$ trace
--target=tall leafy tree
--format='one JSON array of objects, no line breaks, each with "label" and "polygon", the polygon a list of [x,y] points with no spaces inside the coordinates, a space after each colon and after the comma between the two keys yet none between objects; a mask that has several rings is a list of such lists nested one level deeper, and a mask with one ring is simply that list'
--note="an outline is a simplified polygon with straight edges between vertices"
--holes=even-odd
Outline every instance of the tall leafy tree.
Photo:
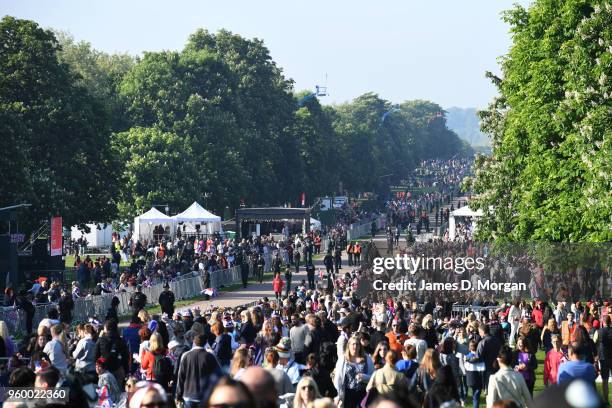
[{"label": "tall leafy tree", "polygon": [[68,32],[55,31],[59,46],[58,55],[60,61],[67,64],[76,75],[76,83],[84,88],[103,105],[111,119],[111,126],[113,131],[124,131],[127,125],[124,110],[120,103],[118,92],[119,85],[128,71],[134,66],[136,59],[128,54],[108,54],[93,48],[89,42],[82,41],[76,42]]},{"label": "tall leafy tree", "polygon": [[[296,111],[292,125],[287,128],[281,140],[281,149],[290,146],[293,157],[291,157],[289,152],[282,154],[288,173],[282,183],[287,186],[283,189],[288,192],[289,202],[298,202],[300,194],[304,192],[310,198],[330,194],[336,191],[338,187],[340,165],[339,160],[339,145],[337,137],[333,130],[329,111],[324,110],[316,98],[312,98]],[[303,92],[297,95],[298,101],[309,93]]]},{"label": "tall leafy tree", "polygon": [[476,193],[475,204],[486,213],[479,229],[481,237],[513,241],[609,241],[612,237],[610,226],[612,211],[610,152],[610,90],[612,26],[612,10],[608,2],[593,0],[538,0],[527,10],[519,6],[505,14],[505,19],[512,25],[513,45],[502,61],[503,79],[490,75],[499,88],[500,95],[483,114],[483,131],[489,131],[493,137],[493,156],[477,160],[476,178],[468,181]]},{"label": "tall leafy tree", "polygon": [[238,79],[219,57],[206,50],[186,50],[180,53],[174,52],[146,53],[143,59],[126,76],[120,88],[123,102],[133,126],[156,127],[163,131],[175,134],[183,139],[193,152],[194,165],[197,170],[187,180],[200,188],[202,194],[207,193],[212,194],[209,204],[219,207],[236,203],[245,191],[251,175],[245,171],[243,161],[246,149],[240,143],[241,133],[232,107],[236,102],[232,94]]},{"label": "tall leafy tree", "polygon": [[270,204],[286,201],[282,179],[286,172],[285,160],[282,156],[283,152],[279,146],[287,141],[281,140],[285,128],[291,124],[295,107],[295,103],[292,92],[292,81],[284,78],[282,71],[271,58],[269,51],[260,39],[247,39],[225,30],[212,34],[205,30],[199,30],[190,36],[185,51],[205,51],[215,55],[224,62],[237,79],[236,86],[232,89],[233,103],[231,109],[235,116],[241,135],[239,142],[244,152],[244,166],[249,168],[248,198],[251,203]]},{"label": "tall leafy tree", "polygon": [[114,206],[110,195],[114,189],[113,169],[114,165],[108,151],[109,119],[99,101],[78,84],[78,79],[67,66],[58,60],[58,44],[52,32],[41,28],[34,22],[6,16],[0,22],[0,118],[0,131],[11,155],[3,165],[8,167],[8,179],[16,175],[14,182],[4,183],[0,189],[0,206],[20,202],[32,203],[32,216],[24,221],[32,226],[52,214],[61,214],[68,225],[90,221],[105,220],[114,217]]},{"label": "tall leafy tree", "polygon": [[114,152],[124,164],[124,171],[121,176],[121,183],[122,187],[119,191],[118,209],[120,218],[128,220],[155,204],[168,204],[171,209],[184,209],[194,200],[202,199],[202,192],[198,183],[193,181],[193,176],[197,171],[196,165],[197,161],[189,144],[175,134],[155,128],[146,128],[134,127],[128,131],[114,135],[112,142]]}]

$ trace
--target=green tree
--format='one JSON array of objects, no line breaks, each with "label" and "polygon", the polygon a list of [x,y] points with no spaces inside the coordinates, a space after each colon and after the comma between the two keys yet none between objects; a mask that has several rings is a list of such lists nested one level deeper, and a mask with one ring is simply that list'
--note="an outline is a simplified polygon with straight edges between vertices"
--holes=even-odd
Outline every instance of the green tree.
[{"label": "green tree", "polygon": [[251,176],[246,184],[249,203],[274,204],[294,199],[286,196],[284,189],[287,184],[282,182],[287,172],[286,162],[280,147],[288,141],[282,139],[284,130],[291,125],[295,108],[295,102],[292,91],[292,81],[285,79],[280,68],[276,66],[263,42],[258,39],[247,39],[225,30],[212,34],[205,30],[199,30],[190,36],[185,51],[205,51],[216,56],[225,63],[236,79],[236,85],[231,89],[233,103],[227,108],[234,113],[240,132],[240,139],[236,142],[242,147],[244,164]]},{"label": "green tree", "polygon": [[[292,125],[287,128],[282,140],[281,150],[288,144],[294,153],[292,158],[289,153],[282,152],[289,174],[282,182],[286,185],[285,189],[288,193],[289,200],[297,204],[301,192],[305,192],[307,197],[311,199],[318,196],[328,195],[334,193],[338,186],[340,165],[338,151],[338,141],[332,126],[329,112],[323,109],[316,97],[305,102],[304,106],[296,110]],[[297,101],[308,93],[304,92],[297,95]]]},{"label": "green tree", "polygon": [[58,60],[58,44],[52,32],[42,29],[34,22],[6,16],[0,22],[0,119],[0,132],[10,154],[2,166],[7,168],[6,178],[13,180],[0,187],[0,205],[8,205],[17,202],[28,202],[32,204],[31,216],[21,225],[33,227],[42,219],[46,219],[52,214],[63,215],[65,225],[95,221],[111,220],[116,210],[110,194],[114,189],[113,169],[114,164],[108,150],[109,119],[99,101],[77,84],[78,79],[70,71],[67,66]]},{"label": "green tree", "polygon": [[118,207],[120,219],[128,220],[145,210],[149,209],[153,204],[166,203],[173,209],[184,209],[195,200],[201,200],[203,191],[200,183],[205,182],[205,175],[199,174],[191,146],[180,137],[175,134],[162,131],[156,128],[146,128],[134,127],[128,131],[114,135],[112,139],[113,152],[119,157],[124,164],[124,171],[121,176],[121,188],[118,195]]},{"label": "green tree", "polygon": [[98,99],[99,103],[103,105],[112,119],[112,131],[124,131],[127,125],[123,107],[121,106],[118,94],[118,87],[126,73],[134,66],[136,59],[128,54],[108,54],[95,49],[89,42],[82,41],[76,42],[69,33],[56,31],[55,35],[59,43],[58,56],[60,61],[68,65],[75,75],[77,84],[88,90],[89,94]]},{"label": "green tree", "polygon": [[492,135],[493,155],[477,161],[475,179],[467,181],[476,194],[475,205],[486,212],[479,228],[480,238],[514,241],[610,241],[612,212],[610,153],[610,76],[612,65],[612,10],[608,2],[581,0],[538,0],[527,10],[519,6],[506,13],[505,18],[512,26],[513,45],[502,61],[503,79],[490,75],[501,93],[482,115],[484,131]]}]

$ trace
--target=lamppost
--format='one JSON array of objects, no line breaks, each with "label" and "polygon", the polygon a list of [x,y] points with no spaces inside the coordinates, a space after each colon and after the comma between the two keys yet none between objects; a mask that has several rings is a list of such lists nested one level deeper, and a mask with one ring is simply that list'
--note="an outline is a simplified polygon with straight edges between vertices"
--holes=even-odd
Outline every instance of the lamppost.
[{"label": "lamppost", "polygon": [[164,207],[166,215],[170,216],[169,215],[169,209],[170,209],[168,204],[153,204],[153,207]]},{"label": "lamppost", "polygon": [[207,205],[207,199],[211,197],[212,193],[206,192],[203,194],[204,200],[204,206],[206,209]]}]

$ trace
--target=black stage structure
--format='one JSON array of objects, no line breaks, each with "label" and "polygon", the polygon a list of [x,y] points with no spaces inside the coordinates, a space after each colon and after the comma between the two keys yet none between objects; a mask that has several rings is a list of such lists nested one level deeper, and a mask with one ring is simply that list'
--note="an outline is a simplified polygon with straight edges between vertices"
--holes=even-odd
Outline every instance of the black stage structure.
[{"label": "black stage structure", "polygon": [[59,280],[65,268],[63,255],[50,256],[49,245],[51,233],[50,228],[50,223],[47,219],[39,229],[28,236],[24,232],[19,230],[19,217],[27,217],[27,212],[24,208],[30,207],[29,203],[0,208],[0,295],[4,292],[5,288],[9,287],[16,291],[20,288],[27,287],[29,282],[41,276],[52,277]]},{"label": "black stage structure", "polygon": [[235,215],[236,229],[237,239],[248,236],[250,225],[257,224],[284,224],[290,221],[301,221],[302,225],[302,232],[307,234],[310,230],[310,208],[295,208],[274,207],[270,208],[241,208],[236,210]]}]

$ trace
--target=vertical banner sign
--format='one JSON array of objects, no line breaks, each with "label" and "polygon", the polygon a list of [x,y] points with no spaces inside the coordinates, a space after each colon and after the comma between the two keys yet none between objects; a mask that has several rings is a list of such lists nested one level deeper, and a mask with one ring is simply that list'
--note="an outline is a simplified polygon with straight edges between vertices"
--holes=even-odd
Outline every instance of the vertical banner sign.
[{"label": "vertical banner sign", "polygon": [[52,217],[51,222],[51,256],[62,256],[62,217]]},{"label": "vertical banner sign", "polygon": [[305,192],[302,192],[301,195],[301,206],[304,207],[305,205]]}]

